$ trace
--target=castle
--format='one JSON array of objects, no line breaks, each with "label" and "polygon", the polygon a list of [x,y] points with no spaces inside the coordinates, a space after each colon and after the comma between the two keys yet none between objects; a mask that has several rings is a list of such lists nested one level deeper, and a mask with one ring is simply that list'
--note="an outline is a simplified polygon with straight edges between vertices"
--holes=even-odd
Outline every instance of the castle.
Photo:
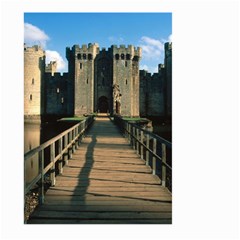
[{"label": "castle", "polygon": [[78,116],[97,112],[115,114],[119,114],[123,116],[171,116],[171,93],[172,43],[165,43],[165,60],[164,65],[160,63],[158,72],[152,75],[144,70],[139,70],[139,62],[141,58],[142,52],[140,47],[120,45],[120,48],[113,44],[109,49],[102,48],[101,51],[97,43],[80,46],[75,44],[72,48],[66,48],[66,57],[68,61],[68,73],[61,74],[56,72],[57,62],[50,62],[47,66],[45,63],[45,53],[43,49],[38,46],[28,47],[24,44],[24,115],[25,119],[39,119],[43,117],[50,116],[62,117],[63,116]]}]

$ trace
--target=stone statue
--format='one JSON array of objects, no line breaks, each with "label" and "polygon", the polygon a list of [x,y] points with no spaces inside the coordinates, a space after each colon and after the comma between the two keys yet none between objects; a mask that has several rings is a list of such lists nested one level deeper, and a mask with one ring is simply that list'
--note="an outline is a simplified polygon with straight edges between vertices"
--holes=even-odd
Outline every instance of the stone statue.
[{"label": "stone statue", "polygon": [[113,94],[114,102],[120,102],[121,98],[121,95],[119,85],[115,84],[113,86]]}]

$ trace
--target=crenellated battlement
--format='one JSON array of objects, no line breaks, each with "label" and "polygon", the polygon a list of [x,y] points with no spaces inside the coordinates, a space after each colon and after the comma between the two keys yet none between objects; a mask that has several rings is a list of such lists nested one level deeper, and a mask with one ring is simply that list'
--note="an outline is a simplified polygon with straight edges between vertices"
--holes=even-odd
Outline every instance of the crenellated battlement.
[{"label": "crenellated battlement", "polygon": [[98,44],[96,43],[89,43],[88,45],[84,44],[82,46],[76,45],[78,44],[75,45],[71,48],[67,47],[66,50],[66,56],[68,60],[72,57],[76,59],[77,60],[91,60],[95,58],[97,54],[106,54],[110,55],[117,60],[118,59],[127,60],[140,59],[142,55],[142,51],[141,47],[136,47],[132,45],[119,45],[121,46],[113,45],[107,49],[104,47],[100,49]]},{"label": "crenellated battlement", "polygon": [[31,53],[35,53],[33,52],[43,54],[43,52],[45,56],[45,51],[40,47],[42,46],[36,45],[31,46],[33,47],[28,47],[25,43],[24,46],[24,52],[29,53],[27,52]]},{"label": "crenellated battlement", "polygon": [[135,57],[141,58],[142,54],[142,49],[139,47],[135,47],[132,45],[120,45],[119,47],[116,45],[112,45],[111,48],[112,53],[115,57],[117,59],[124,59],[129,60],[134,58]]},{"label": "crenellated battlement", "polygon": [[100,53],[99,52],[99,45],[96,43],[89,43],[88,45],[84,44],[81,47],[78,45],[77,44],[75,45],[71,48],[67,47],[66,50],[66,56],[69,61],[71,55],[73,57],[77,60],[91,60],[95,58],[96,54]]},{"label": "crenellated battlement", "polygon": [[72,52],[80,53],[93,52],[98,49],[99,49],[99,45],[96,43],[89,43],[88,45],[86,44],[82,44],[81,48],[78,44],[77,46],[77,44],[72,47],[72,49],[68,48],[68,49],[74,51]]}]

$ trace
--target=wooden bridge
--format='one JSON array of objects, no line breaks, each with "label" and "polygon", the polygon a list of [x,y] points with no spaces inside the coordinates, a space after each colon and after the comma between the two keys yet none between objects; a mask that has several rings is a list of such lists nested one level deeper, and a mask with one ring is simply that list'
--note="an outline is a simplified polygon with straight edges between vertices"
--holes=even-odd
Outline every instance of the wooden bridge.
[{"label": "wooden bridge", "polygon": [[[32,224],[89,224],[104,223],[113,224],[117,223],[124,224],[132,223],[134,224],[143,223],[170,224],[172,221],[172,197],[170,192],[166,187],[162,186],[160,178],[154,174],[151,167],[147,165],[145,160],[141,159],[141,153],[144,154],[144,150],[140,144],[138,148],[140,155],[136,153],[137,149],[133,149],[127,138],[123,137],[118,128],[108,117],[97,117],[83,139],[81,137],[84,132],[83,127],[78,126],[77,130],[74,128],[69,132],[63,134],[48,142],[43,146],[25,156],[25,161],[36,153],[39,154],[40,163],[43,169],[35,180],[43,183],[44,174],[51,170],[51,175],[52,185],[44,195],[43,184],[42,186],[41,204],[36,208],[27,223]],[[44,167],[43,160],[43,150],[46,146],[50,146],[50,152],[51,160],[50,165]],[[55,177],[55,165],[59,161],[58,167],[60,174]],[[25,194],[31,187],[29,184],[25,189]],[[57,142],[59,142],[56,153],[55,151]],[[154,150],[153,157],[156,161]],[[87,128],[90,122],[84,127]]]}]

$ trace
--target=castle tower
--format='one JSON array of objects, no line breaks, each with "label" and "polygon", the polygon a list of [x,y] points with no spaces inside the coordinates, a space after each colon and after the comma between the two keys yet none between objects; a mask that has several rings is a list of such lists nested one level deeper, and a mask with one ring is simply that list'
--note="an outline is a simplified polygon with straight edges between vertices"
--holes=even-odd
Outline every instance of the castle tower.
[{"label": "castle tower", "polygon": [[116,113],[125,116],[139,116],[139,61],[141,57],[141,48],[135,48],[130,44],[127,48],[122,44],[119,48],[116,46],[112,46],[107,51],[104,47],[100,52],[98,44],[81,45],[83,46],[75,45],[71,48],[66,48],[66,54],[69,64],[69,89],[71,89],[71,83],[72,85],[72,96],[69,96],[69,103],[73,102],[72,108],[74,115],[79,115],[88,114],[94,112],[103,112]]},{"label": "castle tower", "polygon": [[52,76],[54,76],[54,73],[57,72],[57,62],[55,61],[50,61],[50,63],[46,65],[45,70],[46,73],[51,73]]},{"label": "castle tower", "polygon": [[165,68],[165,72],[166,90],[166,117],[170,120],[171,120],[172,112],[172,44],[171,42],[167,42],[164,46],[165,48],[165,57],[164,62]]},{"label": "castle tower", "polygon": [[113,58],[113,84],[114,88],[113,91],[116,95],[115,97],[113,93],[113,113],[120,114],[124,116],[139,116],[139,61],[141,57],[141,48],[135,48],[131,45],[129,45],[126,48],[125,45],[120,45],[120,48],[114,45],[111,47]]},{"label": "castle tower", "polygon": [[39,46],[28,47],[24,44],[24,118],[26,119],[30,118],[31,119],[35,119],[40,120],[41,115],[43,115],[44,111],[44,99],[43,95],[44,91],[44,83],[45,61],[45,51]]},{"label": "castle tower", "polygon": [[73,115],[81,115],[90,113],[94,112],[94,60],[96,55],[99,51],[99,48],[97,44],[88,44],[88,46],[83,44],[81,48],[79,45],[73,45],[72,49],[68,48],[66,50],[66,54],[69,64],[69,76],[72,82],[73,96],[72,100],[74,104],[73,105]]}]

